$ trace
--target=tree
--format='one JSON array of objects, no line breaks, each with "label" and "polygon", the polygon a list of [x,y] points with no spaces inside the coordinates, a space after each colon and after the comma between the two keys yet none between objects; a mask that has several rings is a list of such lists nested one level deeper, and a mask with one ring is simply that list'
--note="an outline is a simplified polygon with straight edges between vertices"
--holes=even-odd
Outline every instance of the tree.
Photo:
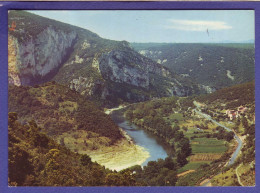
[{"label": "tree", "polygon": [[175,186],[175,185],[177,181],[177,175],[176,171],[171,170],[171,172],[170,170],[165,178],[166,184],[164,185],[169,186]]},{"label": "tree", "polygon": [[187,157],[191,154],[192,150],[190,146],[189,139],[184,137],[185,138],[183,138],[179,141],[179,145],[182,153],[183,154]]},{"label": "tree", "polygon": [[123,182],[122,175],[121,175],[118,173],[110,173],[106,175],[105,180],[105,184],[109,186],[122,186]]},{"label": "tree", "polygon": [[248,129],[249,125],[247,119],[248,118],[243,117],[242,120],[242,124],[245,129]]},{"label": "tree", "polygon": [[60,156],[60,151],[57,149],[50,149],[48,153],[46,155],[47,161],[45,165],[44,169],[41,173],[41,182],[46,185],[48,186],[52,186],[63,185],[63,176],[61,172],[61,166],[58,160]]},{"label": "tree", "polygon": [[188,163],[186,157],[184,153],[183,155],[183,153],[179,151],[177,154],[177,161],[180,166],[181,167],[182,167]]},{"label": "tree", "polygon": [[80,160],[82,165],[85,166],[90,166],[88,165],[92,164],[91,158],[86,154],[82,154],[84,155],[81,155]]},{"label": "tree", "polygon": [[166,159],[165,157],[164,166],[164,167],[169,169],[170,170],[175,170],[176,169],[175,166],[173,159],[169,157],[167,157]]},{"label": "tree", "polygon": [[13,146],[8,148],[9,153],[8,158],[8,176],[10,180],[10,182],[16,182],[18,186],[19,184],[20,186],[24,183],[27,176],[28,175],[33,173],[33,167],[31,162],[30,161],[29,153],[18,145],[13,145]]}]

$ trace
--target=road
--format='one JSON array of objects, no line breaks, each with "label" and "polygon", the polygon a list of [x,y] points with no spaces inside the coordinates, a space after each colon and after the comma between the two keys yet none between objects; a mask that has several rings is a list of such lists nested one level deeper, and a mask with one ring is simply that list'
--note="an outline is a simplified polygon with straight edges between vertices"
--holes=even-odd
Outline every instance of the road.
[{"label": "road", "polygon": [[[211,116],[201,112],[200,110],[195,109],[193,110],[198,114],[199,114],[205,118],[211,121],[217,125],[222,127],[226,130],[230,132],[231,131],[235,134],[234,137],[238,143],[238,145],[235,151],[232,155],[229,161],[228,166],[234,163],[234,162],[237,157],[238,156],[243,144],[242,141],[236,133],[237,132],[235,132],[229,128],[213,119],[212,118]],[[200,107],[200,105],[195,101],[194,100],[194,105],[199,109]]]},{"label": "road", "polygon": [[238,179],[239,184],[242,186],[244,186],[241,181],[240,176],[238,172],[238,169],[242,166],[242,162],[236,169],[236,175]]},{"label": "road", "polygon": [[[212,118],[210,115],[203,113],[200,111],[200,105],[198,102],[195,101],[193,102],[197,109],[194,109],[194,111],[198,114],[211,121],[217,125],[222,127],[226,130],[230,132],[231,130],[234,134],[234,137],[238,143],[238,145],[236,149],[232,155],[227,165],[228,166],[233,164],[238,156],[243,144],[242,141],[236,133],[237,132],[235,132],[229,128],[220,123],[213,119]],[[202,185],[202,186],[206,186],[209,182],[210,184],[210,180],[209,180]],[[199,110],[197,110],[198,108]]]}]

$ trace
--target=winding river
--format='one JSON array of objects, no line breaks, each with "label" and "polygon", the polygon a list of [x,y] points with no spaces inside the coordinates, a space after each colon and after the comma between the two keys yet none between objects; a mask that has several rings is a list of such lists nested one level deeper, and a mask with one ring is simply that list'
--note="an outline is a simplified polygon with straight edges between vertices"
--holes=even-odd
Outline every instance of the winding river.
[{"label": "winding river", "polygon": [[155,161],[160,158],[164,159],[169,155],[172,153],[170,147],[169,147],[165,144],[157,137],[148,132],[141,129],[137,129],[139,128],[132,124],[131,124],[124,119],[123,113],[125,109],[121,108],[123,109],[117,109],[113,110],[110,114],[115,123],[125,131],[126,131],[129,136],[134,140],[135,144],[139,145],[139,146],[143,147],[149,152],[150,156],[142,165],[143,166],[148,165],[146,164],[150,161]]},{"label": "winding river", "polygon": [[[126,131],[129,136],[133,139],[136,144],[144,148],[149,152],[150,156],[142,165],[143,166],[148,165],[146,164],[150,161],[155,161],[160,158],[165,159],[168,155],[172,155],[171,148],[167,145],[160,139],[156,136],[146,131],[145,131],[126,121],[123,115],[125,108],[123,107],[119,107],[121,108],[117,108],[109,110],[108,114],[110,114],[115,123],[125,131]],[[240,138],[235,133],[234,137],[238,143],[238,145],[235,151],[232,155],[227,165],[229,166],[229,165],[233,164],[239,153],[242,147],[242,142]],[[195,109],[194,110],[194,111],[209,120],[222,127],[228,131],[232,131],[231,129],[227,127],[212,119],[211,116],[201,112],[200,110]],[[202,186],[206,186],[209,182],[210,184],[210,178],[207,182],[202,185]],[[198,109],[201,107],[194,101],[194,103]]]}]

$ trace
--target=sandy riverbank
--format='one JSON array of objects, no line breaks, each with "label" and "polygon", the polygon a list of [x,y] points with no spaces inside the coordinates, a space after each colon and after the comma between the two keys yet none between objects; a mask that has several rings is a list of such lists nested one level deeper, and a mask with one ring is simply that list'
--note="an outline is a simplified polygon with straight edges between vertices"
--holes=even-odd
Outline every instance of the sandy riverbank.
[{"label": "sandy riverbank", "polygon": [[[79,151],[79,153],[85,153],[89,155],[91,157],[92,161],[99,163],[99,164],[104,166],[109,169],[119,171],[135,165],[140,165],[144,163],[150,156],[149,152],[144,148],[133,143],[131,137],[127,135],[127,133],[120,128],[121,131],[124,137],[124,138],[112,146],[105,146],[97,150],[87,151]],[[104,112],[109,115],[110,114],[114,111],[117,110],[127,107],[123,105],[121,105],[118,107],[110,109],[106,109]]]},{"label": "sandy riverbank", "polygon": [[207,179],[203,180],[200,184],[200,186],[202,186],[206,183],[207,183],[206,186],[207,187],[211,187],[212,186],[211,182],[207,182],[211,180],[210,179]]},{"label": "sandy riverbank", "polygon": [[148,151],[147,151],[142,147],[129,142],[125,139],[124,139],[122,140],[121,140],[116,144],[112,146],[102,148],[102,150],[99,150],[88,152],[88,155],[91,157],[92,161],[95,161],[100,164],[112,170],[120,171],[120,170],[136,165],[140,165],[146,161],[146,159],[150,157],[150,155]]},{"label": "sandy riverbank", "polygon": [[106,115],[107,113],[108,115],[112,113],[113,111],[118,110],[119,110],[126,107],[126,105],[119,105],[118,107],[112,108],[111,109],[107,109],[104,111]]}]

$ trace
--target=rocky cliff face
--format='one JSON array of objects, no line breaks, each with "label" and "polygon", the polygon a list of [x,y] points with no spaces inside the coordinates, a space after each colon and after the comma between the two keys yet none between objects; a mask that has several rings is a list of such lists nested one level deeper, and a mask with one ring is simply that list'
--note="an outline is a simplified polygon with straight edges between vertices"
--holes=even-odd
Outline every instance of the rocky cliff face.
[{"label": "rocky cliff face", "polygon": [[110,52],[102,54],[99,60],[99,69],[105,79],[109,79],[109,80],[122,83],[126,83],[132,85],[145,88],[149,88],[150,82],[149,75],[150,73],[165,77],[169,77],[170,73],[166,68],[154,62],[132,50],[130,47],[126,46],[125,51],[119,50],[114,50]]},{"label": "rocky cliff face", "polygon": [[59,83],[67,86],[88,97],[99,100],[110,101],[112,105],[119,104],[123,101],[132,102],[147,100],[152,97],[159,97],[175,95],[182,96],[193,94],[195,89],[185,83],[177,76],[161,64],[146,57],[132,49],[129,43],[125,41],[121,42],[103,39],[97,35],[87,30],[66,24],[51,20],[22,11],[11,11],[9,17],[9,25],[19,19],[19,22],[14,30],[9,31],[9,83],[16,85],[32,85],[53,80]]},{"label": "rocky cliff face", "polygon": [[72,47],[75,40],[77,36],[75,32],[68,33],[58,30],[56,30],[52,27],[48,27],[34,38],[31,38],[25,42],[19,43],[15,36],[9,35],[8,41],[9,39],[9,83],[17,85],[30,85],[42,81],[45,77],[50,75],[54,71],[61,65]]},{"label": "rocky cliff face", "polygon": [[129,53],[118,51],[120,50],[114,50],[108,53],[104,53],[101,57],[99,63],[99,68],[103,78],[108,79],[112,81],[122,83],[126,83],[131,85],[138,86],[145,88],[149,88],[149,75],[146,66],[138,66],[138,64],[142,64],[144,62],[139,58],[134,58],[131,62],[131,59],[129,55]]}]

